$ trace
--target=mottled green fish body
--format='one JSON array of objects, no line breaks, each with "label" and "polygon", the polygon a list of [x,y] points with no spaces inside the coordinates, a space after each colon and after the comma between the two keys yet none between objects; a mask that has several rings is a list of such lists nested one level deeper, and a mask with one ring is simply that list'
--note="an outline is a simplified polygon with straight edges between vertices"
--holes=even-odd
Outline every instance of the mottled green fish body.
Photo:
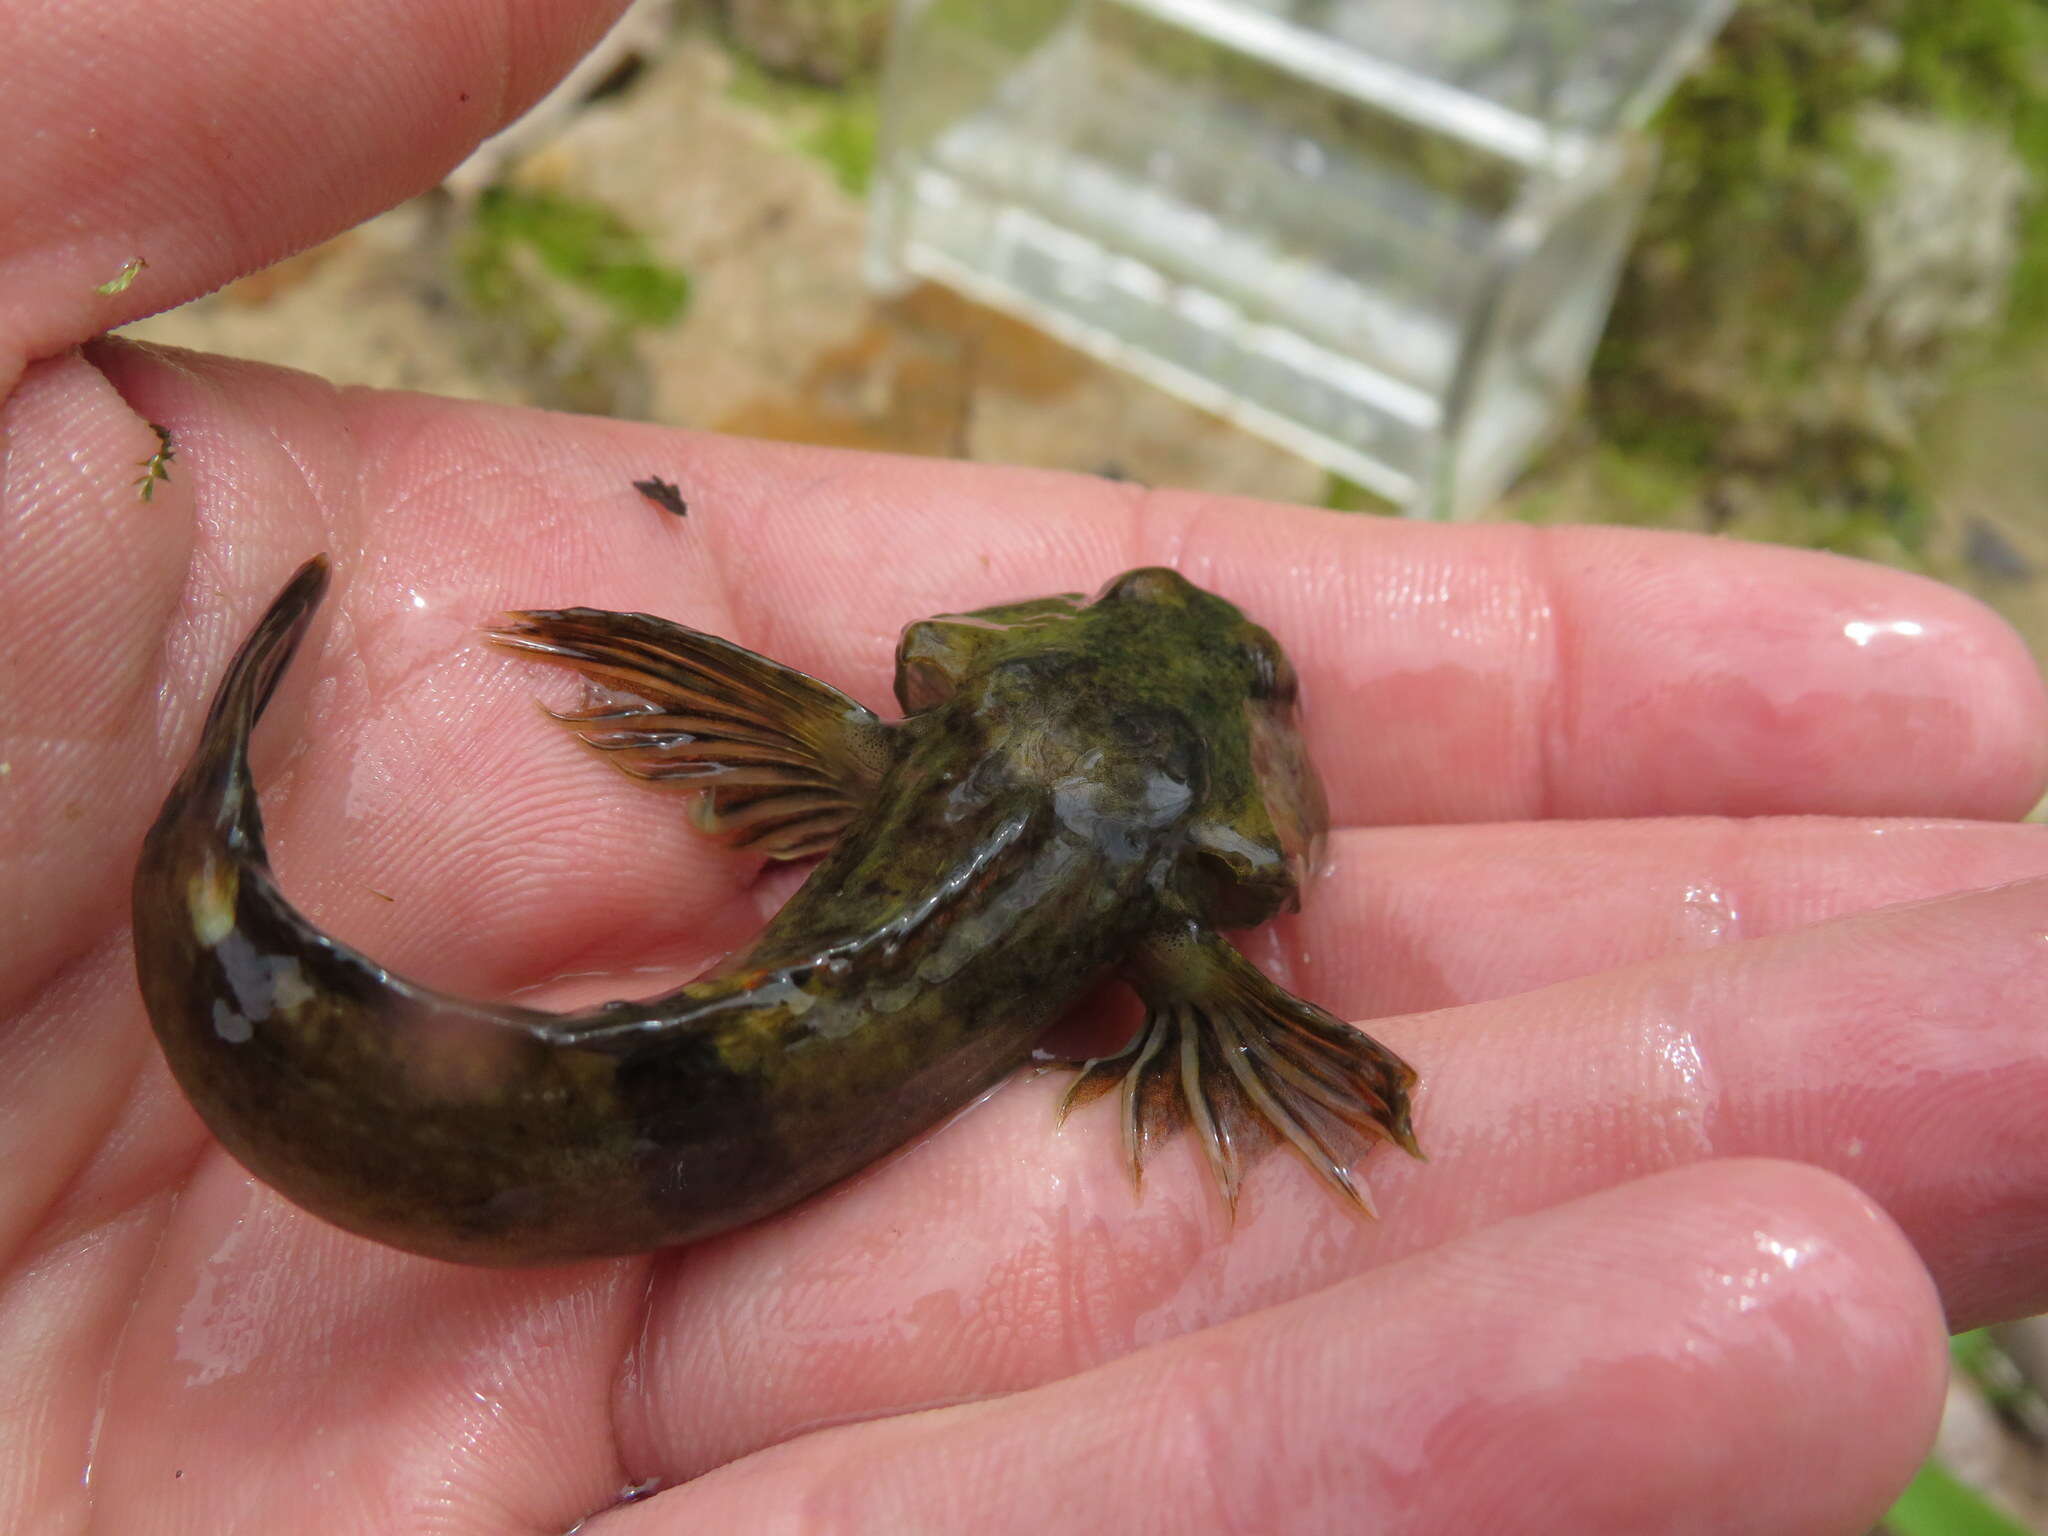
[{"label": "mottled green fish body", "polygon": [[759,1219],[855,1172],[970,1101],[1025,1062],[1044,1031],[1105,975],[1123,974],[1149,1003],[1148,1022],[1122,1055],[1084,1064],[1067,1104],[1119,1087],[1133,1173],[1159,1138],[1192,1125],[1229,1200],[1246,1165],[1269,1147],[1289,1143],[1342,1196],[1365,1203],[1350,1167],[1376,1138],[1412,1147],[1408,1067],[1368,1037],[1278,989],[1216,935],[1295,907],[1324,826],[1322,795],[1300,745],[1292,672],[1275,641],[1226,602],[1165,569],[1128,572],[1090,601],[1067,595],[912,623],[898,648],[897,692],[905,718],[887,723],[827,685],[724,641],[650,616],[581,609],[517,614],[493,639],[576,668],[595,686],[586,706],[555,717],[630,775],[691,789],[691,816],[706,834],[779,858],[820,858],[814,872],[751,946],[670,995],[562,1014],[466,1000],[411,983],[319,931],[286,900],[269,872],[248,756],[249,734],[318,606],[327,572],[319,559],[299,571],[231,662],[193,756],[146,841],[133,892],[138,978],[176,1078],[226,1148],[265,1182],[335,1225],[417,1253],[476,1264],[531,1264],[658,1249]]}]

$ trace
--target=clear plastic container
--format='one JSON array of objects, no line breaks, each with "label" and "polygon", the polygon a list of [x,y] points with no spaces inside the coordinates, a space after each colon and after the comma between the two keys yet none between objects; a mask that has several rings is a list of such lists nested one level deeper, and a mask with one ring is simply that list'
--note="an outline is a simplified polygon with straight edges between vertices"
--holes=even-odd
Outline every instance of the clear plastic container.
[{"label": "clear plastic container", "polygon": [[1642,127],[1732,0],[903,0],[891,51],[870,250],[872,276],[885,287],[929,277],[1030,321],[1296,451],[1422,516],[1468,516],[1498,495],[1570,407],[1597,338],[1654,158]]}]

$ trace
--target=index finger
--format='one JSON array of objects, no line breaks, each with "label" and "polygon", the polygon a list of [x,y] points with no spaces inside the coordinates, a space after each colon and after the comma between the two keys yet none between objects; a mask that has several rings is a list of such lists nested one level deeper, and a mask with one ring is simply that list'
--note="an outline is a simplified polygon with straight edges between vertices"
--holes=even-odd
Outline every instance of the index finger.
[{"label": "index finger", "polygon": [[[1832,555],[1637,529],[1426,525],[1017,470],[999,470],[613,427],[544,423],[540,436],[574,449],[525,486],[533,544],[506,557],[504,523],[482,504],[456,515],[487,523],[465,560],[548,572],[544,586],[507,585],[502,603],[645,607],[724,634],[886,705],[894,635],[914,618],[1062,590],[1088,590],[1132,565],[1167,564],[1237,602],[1281,638],[1304,678],[1306,728],[1339,825],[1686,814],[2019,817],[2038,799],[2048,767],[2048,694],[2023,644],[1990,610],[1943,584]],[[617,507],[628,482],[665,463],[698,510],[688,522],[607,512],[601,548],[542,512],[570,501]],[[532,417],[488,417],[513,463],[533,452]],[[367,440],[418,404],[363,400]],[[446,407],[439,431],[470,440],[473,407]],[[413,441],[409,473],[430,473],[431,445]]]},{"label": "index finger", "polygon": [[2038,801],[2048,769],[2048,703],[2035,662],[2003,620],[1953,587],[1829,554],[1622,527],[1439,526],[1302,513],[1281,519],[1254,505],[1161,494],[1144,508],[1153,536],[1191,578],[1226,592],[1281,635],[1307,682],[1308,731],[1338,825],[1688,815],[1931,815],[2015,819]]},{"label": "index finger", "polygon": [[[2048,700],[2031,657],[2002,620],[1951,587],[1839,557],[1686,535],[1611,528],[1440,527],[1112,484],[1086,478],[766,444],[398,396],[346,393],[331,420],[284,410],[258,370],[192,365],[166,370],[129,350],[99,354],[148,417],[208,446],[189,468],[200,528],[232,529],[244,559],[197,550],[197,565],[272,585],[316,546],[338,551],[339,606],[396,616],[430,592],[435,613],[475,626],[503,607],[582,605],[649,610],[722,634],[888,708],[895,634],[917,617],[1054,591],[1088,589],[1134,564],[1171,564],[1237,602],[1284,641],[1305,680],[1307,732],[1339,825],[1689,814],[2017,817],[2037,800],[2048,765]],[[673,806],[562,750],[525,707],[534,673],[509,660],[481,673],[464,646],[449,645],[435,701],[453,738],[519,723],[525,745],[496,760],[517,785],[480,775],[409,815],[492,818],[539,776],[560,787],[573,774],[652,838],[674,825]],[[276,442],[314,434],[293,452],[346,465],[352,483],[326,487],[321,530],[259,531],[247,510]],[[394,618],[363,638],[363,661],[376,672],[382,644],[415,675],[419,635]],[[653,472],[680,483],[694,511],[681,523],[644,506],[629,485]],[[247,558],[254,541],[275,542],[275,570]],[[271,593],[251,587],[230,611],[251,615]],[[195,652],[200,689],[225,657]],[[374,719],[349,738],[361,752],[378,747]],[[223,650],[235,625],[215,624],[212,647]],[[584,832],[564,805],[563,836]]]}]

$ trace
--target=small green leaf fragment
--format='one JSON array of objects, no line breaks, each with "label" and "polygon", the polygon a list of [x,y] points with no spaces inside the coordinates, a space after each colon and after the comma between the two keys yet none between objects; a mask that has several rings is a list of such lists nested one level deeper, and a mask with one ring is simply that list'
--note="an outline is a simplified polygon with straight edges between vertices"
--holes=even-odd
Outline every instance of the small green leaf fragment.
[{"label": "small green leaf fragment", "polygon": [[879,93],[872,79],[842,85],[824,85],[773,75],[747,54],[736,54],[729,90],[733,98],[771,114],[793,146],[825,163],[843,189],[856,196],[864,195],[871,180],[877,152],[880,118]]},{"label": "small green leaf fragment", "polygon": [[467,263],[469,284],[476,299],[487,307],[502,299],[511,276],[506,256],[513,247],[525,247],[551,275],[601,301],[622,324],[664,326],[675,322],[687,307],[690,286],[684,273],[655,261],[647,238],[601,204],[549,191],[528,190],[500,184],[487,190],[476,205],[474,238]]},{"label": "small green leaf fragment", "polygon": [[[1978,1329],[1953,1337],[1950,1341],[1951,1362],[1971,1383],[1989,1405],[2003,1415],[2030,1418],[2038,1422],[2045,1411],[2042,1396],[1987,1329]],[[2041,820],[2047,800],[2028,819]]]},{"label": "small green leaf fragment", "polygon": [[1329,510],[1348,512],[1384,512],[1392,509],[1385,500],[1344,476],[1331,472],[1326,477],[1320,505]]},{"label": "small green leaf fragment", "polygon": [[95,291],[104,296],[111,296],[124,292],[147,265],[144,259],[137,257],[131,259],[114,277],[103,283],[96,285]]},{"label": "small green leaf fragment", "polygon": [[145,473],[135,482],[139,500],[151,502],[157,482],[167,482],[169,467],[175,456],[175,448],[170,430],[154,423],[148,423],[160,442],[158,450],[147,459],[138,463]]},{"label": "small green leaf fragment", "polygon": [[854,196],[864,196],[872,179],[879,131],[879,111],[873,91],[845,91],[823,116],[814,129],[803,137],[800,147],[825,162],[842,188]]},{"label": "small green leaf fragment", "polygon": [[2027,1529],[1988,1502],[1976,1490],[1943,1467],[1937,1460],[1929,1459],[1885,1518],[1885,1527],[1896,1536],[2031,1536]]}]

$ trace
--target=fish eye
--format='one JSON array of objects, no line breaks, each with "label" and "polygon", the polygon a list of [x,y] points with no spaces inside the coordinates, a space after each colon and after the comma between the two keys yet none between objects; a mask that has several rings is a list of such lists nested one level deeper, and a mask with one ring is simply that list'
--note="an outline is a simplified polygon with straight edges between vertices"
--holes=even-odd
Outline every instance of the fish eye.
[{"label": "fish eye", "polygon": [[1262,637],[1247,646],[1247,661],[1251,674],[1248,692],[1253,699],[1288,704],[1296,702],[1299,688],[1298,678],[1287,658],[1270,639]]},{"label": "fish eye", "polygon": [[1129,571],[1111,580],[1098,595],[1096,602],[1134,601],[1152,603],[1184,602],[1190,589],[1185,579],[1176,572],[1162,567],[1148,567]]}]

